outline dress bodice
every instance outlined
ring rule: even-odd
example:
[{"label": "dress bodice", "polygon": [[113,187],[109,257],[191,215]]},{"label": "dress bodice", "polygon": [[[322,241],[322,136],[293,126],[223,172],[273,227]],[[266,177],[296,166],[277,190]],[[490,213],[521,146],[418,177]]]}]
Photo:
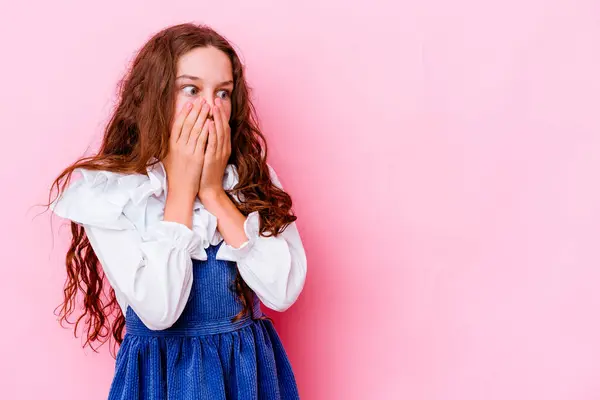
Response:
[{"label": "dress bodice", "polygon": [[[243,308],[235,287],[235,279],[237,272],[237,267],[235,262],[215,259],[217,252],[223,241],[216,245],[212,245],[206,248],[207,260],[203,261],[193,259],[193,278],[191,290],[187,303],[180,317],[171,327],[160,331],[154,331],[147,328],[132,308],[128,307],[126,315],[126,326],[127,332],[149,335],[190,334],[196,335],[217,333],[234,329],[250,321],[250,314],[234,324],[232,320]],[[262,316],[258,298],[253,294],[253,318]]]}]

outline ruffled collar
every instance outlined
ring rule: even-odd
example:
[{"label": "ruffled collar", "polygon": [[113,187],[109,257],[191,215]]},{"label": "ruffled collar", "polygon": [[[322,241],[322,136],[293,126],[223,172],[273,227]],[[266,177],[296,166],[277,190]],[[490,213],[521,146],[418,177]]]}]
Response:
[{"label": "ruffled collar", "polygon": [[[132,196],[131,198],[133,202],[139,204],[145,199],[153,195],[161,201],[164,215],[164,206],[168,189],[167,174],[163,162],[153,157],[150,164],[147,168],[147,180],[146,185],[140,185]],[[193,212],[193,231],[202,237],[204,249],[211,244],[215,245],[222,241],[222,237],[217,229],[217,218],[205,208],[198,197],[195,198]],[[236,167],[232,164],[228,164],[224,170],[223,181],[223,189],[228,190],[233,189],[238,182],[239,179]]]},{"label": "ruffled collar", "polygon": [[[155,158],[151,158],[150,164],[147,168],[147,174],[150,180],[155,182],[154,186],[159,187],[166,193],[168,186],[166,170],[163,162]],[[230,190],[237,184],[239,179],[236,167],[232,164],[228,164],[224,170],[223,183],[223,189]]]}]

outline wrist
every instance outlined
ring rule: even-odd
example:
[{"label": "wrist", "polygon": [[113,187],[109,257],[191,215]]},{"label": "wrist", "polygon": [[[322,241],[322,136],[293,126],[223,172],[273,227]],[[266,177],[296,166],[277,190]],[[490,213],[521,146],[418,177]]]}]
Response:
[{"label": "wrist", "polygon": [[179,187],[169,187],[166,193],[166,197],[167,201],[171,199],[180,203],[191,201],[193,204],[196,194],[195,189],[188,187],[183,186]]},{"label": "wrist", "polygon": [[207,188],[205,189],[200,189],[198,192],[198,196],[200,200],[204,205],[217,203],[225,197],[227,197],[225,192],[223,188]]},{"label": "wrist", "polygon": [[195,196],[185,192],[181,192],[169,191],[167,195],[164,212],[163,220],[181,223],[191,228],[192,224],[193,207]]}]

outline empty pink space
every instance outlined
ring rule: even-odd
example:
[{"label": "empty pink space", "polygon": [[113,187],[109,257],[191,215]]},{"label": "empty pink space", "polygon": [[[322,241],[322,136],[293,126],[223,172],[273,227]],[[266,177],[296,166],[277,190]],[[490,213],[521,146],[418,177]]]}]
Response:
[{"label": "empty pink space", "polygon": [[245,63],[264,131],[270,144],[270,161],[293,198],[310,268],[304,293],[289,311],[273,316],[294,367],[303,399],[518,400],[591,400],[600,398],[600,235],[600,113],[600,3],[596,1],[540,0],[491,2],[471,1],[228,1],[108,1],[98,2],[9,2],[0,13],[2,152],[1,184],[2,192],[1,266],[0,399],[105,400],[115,364],[105,345],[98,353],[81,349],[81,340],[58,325],[52,311],[60,303],[69,227],[47,213],[39,216],[50,184],[60,170],[98,142],[118,81],[134,51],[154,32],[170,24],[191,21],[209,23],[236,44]]}]

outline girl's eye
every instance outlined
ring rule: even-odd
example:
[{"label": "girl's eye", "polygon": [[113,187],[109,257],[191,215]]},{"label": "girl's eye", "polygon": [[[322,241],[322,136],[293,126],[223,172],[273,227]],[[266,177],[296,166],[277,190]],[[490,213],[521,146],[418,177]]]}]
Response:
[{"label": "girl's eye", "polygon": [[226,90],[221,90],[217,92],[217,96],[222,99],[226,99],[229,98],[230,93]]},{"label": "girl's eye", "polygon": [[198,94],[198,88],[192,85],[188,85],[183,88],[184,92],[189,95],[194,96]]}]

